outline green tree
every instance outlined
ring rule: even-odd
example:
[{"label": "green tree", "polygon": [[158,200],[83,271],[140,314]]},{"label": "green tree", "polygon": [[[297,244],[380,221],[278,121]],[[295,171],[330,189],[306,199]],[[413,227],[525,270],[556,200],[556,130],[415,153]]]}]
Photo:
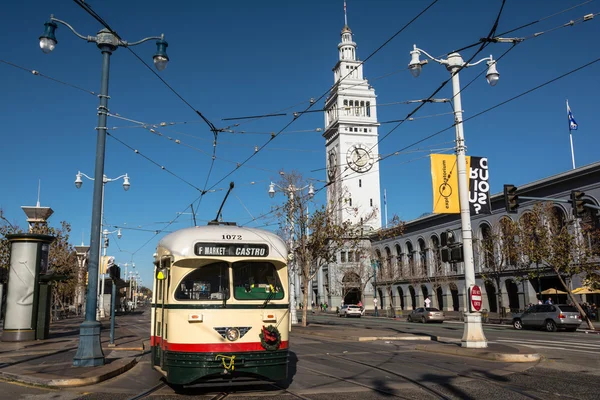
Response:
[{"label": "green tree", "polygon": [[[557,208],[551,203],[537,203],[526,218],[522,218],[519,227],[519,248],[525,263],[541,263],[552,270],[558,278],[572,303],[586,320],[589,328],[594,329],[592,322],[576,300],[568,283],[574,275],[580,275],[585,280],[593,279],[597,272],[598,264],[598,249],[595,243],[597,243],[598,232],[596,227],[589,226],[578,219],[566,219],[562,211]],[[583,240],[588,237],[594,237],[591,241]]]}]

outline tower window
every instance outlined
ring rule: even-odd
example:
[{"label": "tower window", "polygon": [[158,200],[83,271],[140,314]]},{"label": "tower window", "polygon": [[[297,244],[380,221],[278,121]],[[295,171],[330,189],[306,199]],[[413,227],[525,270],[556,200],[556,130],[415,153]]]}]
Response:
[{"label": "tower window", "polygon": [[370,206],[373,206],[373,199],[370,199]]},{"label": "tower window", "polygon": [[358,129],[356,128],[354,128],[354,132],[358,132]]},{"label": "tower window", "polygon": [[369,118],[371,116],[370,109],[370,103],[368,100],[366,103],[366,113]]},{"label": "tower window", "polygon": [[362,187],[362,181],[363,180],[359,179],[359,187]]},{"label": "tower window", "polygon": [[349,205],[351,208],[352,204],[352,198],[349,198]]}]

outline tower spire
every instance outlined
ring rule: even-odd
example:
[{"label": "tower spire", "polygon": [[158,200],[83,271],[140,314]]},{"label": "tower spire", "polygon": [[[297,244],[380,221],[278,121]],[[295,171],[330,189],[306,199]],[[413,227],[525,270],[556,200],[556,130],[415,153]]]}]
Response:
[{"label": "tower spire", "polygon": [[345,26],[349,25],[348,24],[347,21],[347,13],[346,0],[344,0],[344,12]]}]

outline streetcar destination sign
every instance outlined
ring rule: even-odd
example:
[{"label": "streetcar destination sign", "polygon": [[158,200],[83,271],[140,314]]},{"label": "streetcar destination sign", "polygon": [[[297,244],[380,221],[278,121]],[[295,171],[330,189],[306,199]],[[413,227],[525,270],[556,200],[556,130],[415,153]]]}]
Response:
[{"label": "streetcar destination sign", "polygon": [[269,253],[268,245],[264,244],[249,244],[231,243],[233,244],[225,243],[196,243],[194,247],[194,253],[198,256],[215,256],[238,257],[267,257]]}]

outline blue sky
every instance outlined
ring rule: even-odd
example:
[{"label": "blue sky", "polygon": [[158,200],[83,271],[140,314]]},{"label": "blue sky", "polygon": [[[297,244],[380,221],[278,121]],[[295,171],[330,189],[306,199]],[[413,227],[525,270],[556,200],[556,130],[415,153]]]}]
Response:
[{"label": "blue sky", "polygon": [[[323,113],[306,113],[229,178],[222,179],[266,141],[293,119],[291,113],[308,107],[310,98],[320,98],[334,82],[332,68],[337,60],[337,47],[344,21],[343,0],[176,2],[106,0],[89,3],[126,41],[164,33],[168,42],[169,66],[159,75],[219,128],[233,124],[221,119],[282,111],[288,115],[245,123],[218,137],[217,158],[206,188],[226,189],[232,179],[236,186],[224,210],[224,219],[276,229],[275,220],[255,219],[286,199],[280,194],[272,200],[267,195],[269,181],[278,179],[278,171],[298,170],[307,177],[326,180],[324,140],[316,129],[323,128]],[[154,235],[184,211],[204,187],[211,161],[213,135],[197,116],[126,49],[119,48],[111,58],[109,111],[146,124],[178,123],[157,129],[162,137],[125,120],[109,118],[110,134],[191,184],[186,184],[112,138],[107,139],[105,174],[111,178],[126,173],[131,177],[131,190],[124,192],[119,181],[106,185],[105,220],[108,225],[139,229],[124,229],[122,239],[112,238],[109,252],[121,263],[134,261],[146,285],[151,284],[152,254],[162,234]],[[78,170],[93,177],[97,97],[2,63],[2,145],[0,149],[0,205],[10,222],[27,225],[20,205],[36,205],[38,178],[41,182],[41,204],[55,209],[49,223],[57,226],[62,219],[72,223],[73,243],[89,242],[93,182],[86,180],[78,191],[73,183]],[[492,193],[500,192],[504,183],[522,184],[571,169],[571,160],[565,104],[567,97],[580,128],[573,136],[577,166],[597,162],[600,136],[592,123],[598,106],[599,62],[464,124],[468,155],[488,156]],[[502,1],[441,0],[364,64],[365,75],[377,92],[379,122],[403,119],[416,105],[389,104],[428,97],[449,75],[443,66],[430,62],[417,80],[406,70],[413,44],[438,57],[487,36]],[[93,35],[102,27],[73,2],[66,1],[11,2],[3,8],[5,40],[1,59],[91,91],[99,91],[101,55],[95,45],[76,38],[64,25],[57,29],[58,46],[49,56],[41,52],[37,41],[50,14],[69,23],[83,35]],[[597,45],[592,40],[600,35],[600,16],[590,21],[556,30],[519,44],[497,63],[501,81],[492,89],[482,75],[461,95],[466,118],[598,58]],[[381,187],[387,189],[388,213],[408,221],[432,210],[429,152],[448,152],[453,145],[453,128],[381,163]],[[430,1],[348,0],[348,21],[363,60],[428,5]],[[382,155],[390,154],[453,124],[448,104],[428,104],[415,115],[423,118],[403,124],[378,145]],[[585,0],[507,0],[497,30],[498,34],[580,4]],[[507,35],[525,37],[600,11],[600,1],[591,2]],[[197,213],[199,224],[214,218],[225,191],[206,194]],[[485,63],[460,72],[463,87],[485,69]],[[154,41],[133,48],[150,65],[155,48]],[[477,58],[505,53],[511,44],[491,44]],[[166,231],[191,226],[191,215],[182,214]],[[381,123],[380,138],[396,125]],[[445,86],[437,97],[451,97],[451,85]],[[468,49],[462,55],[467,60],[476,49]],[[323,203],[324,190],[316,198]]]}]

